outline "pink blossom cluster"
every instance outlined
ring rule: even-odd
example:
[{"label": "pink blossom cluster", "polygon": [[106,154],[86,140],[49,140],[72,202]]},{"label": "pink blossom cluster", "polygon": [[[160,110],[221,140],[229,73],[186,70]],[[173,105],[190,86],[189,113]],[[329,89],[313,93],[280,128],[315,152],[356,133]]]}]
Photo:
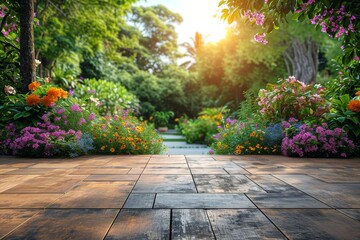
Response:
[{"label": "pink blossom cluster", "polygon": [[249,10],[245,12],[244,15],[245,16],[249,19],[250,22],[255,22],[256,25],[262,25],[264,24],[265,18],[264,14],[258,11],[254,12],[253,12]]},{"label": "pink blossom cluster", "polygon": [[[312,25],[313,24],[319,24],[322,28],[322,32],[326,32],[330,33],[331,36],[336,36],[334,37],[338,38],[349,33],[349,31],[354,32],[355,30],[353,21],[357,18],[354,16],[350,15],[345,12],[345,7],[346,6],[342,5],[339,10],[329,9],[330,10],[325,10],[320,14],[315,15],[311,20]],[[347,27],[345,26],[340,26],[339,22],[341,22],[346,19],[344,18],[349,18],[349,23]]]},{"label": "pink blossom cluster", "polygon": [[307,85],[302,82],[295,79],[296,78],[292,76],[275,85],[269,84],[268,85],[267,89],[261,89],[259,92],[258,105],[263,108],[259,112],[270,120],[286,119],[292,116],[294,116],[300,119],[306,118],[312,116],[318,117],[327,112],[328,108],[324,97],[322,96],[324,88],[319,85],[314,86],[312,85]]},{"label": "pink blossom cluster", "polygon": [[44,156],[52,156],[58,144],[64,144],[70,142],[78,141],[81,138],[82,134],[81,130],[76,131],[71,129],[67,131],[63,130],[58,126],[52,124],[48,121],[44,121],[42,122],[38,122],[36,127],[31,127],[29,126],[22,129],[18,135],[16,132],[16,128],[14,124],[10,124],[6,127],[7,131],[7,138],[2,142],[7,148],[11,150],[13,155],[35,154],[33,156],[38,156],[44,154]]},{"label": "pink blossom cluster", "polygon": [[310,126],[306,124],[292,123],[285,121],[281,124],[286,134],[282,141],[282,147],[281,145],[282,153],[286,156],[311,157],[323,156],[330,157],[348,157],[355,149],[355,145],[352,140],[349,139],[346,132],[340,128],[335,128],[334,130],[330,130],[327,124],[317,125]]},{"label": "pink blossom cluster", "polygon": [[264,33],[260,34],[261,35],[257,34],[254,36],[254,39],[255,41],[263,44],[265,45],[269,42],[265,39],[266,34]]},{"label": "pink blossom cluster", "polygon": [[[9,18],[13,21],[8,21],[4,24],[3,29],[0,29],[2,33],[6,38],[10,33],[18,30],[17,24],[15,22],[15,18],[12,16],[7,17]],[[0,6],[0,22],[2,21],[6,14],[6,10],[8,10],[9,9],[5,6]]]},{"label": "pink blossom cluster", "polygon": [[[52,120],[56,123],[60,123],[61,121],[63,125],[67,125],[68,123],[68,117],[64,108],[55,107],[54,109],[53,107],[52,113],[48,113],[43,115],[42,120],[45,121],[50,121],[50,115]],[[79,125],[79,126],[87,124],[92,121],[96,118],[96,114],[95,113],[91,113],[86,119],[83,117],[79,117],[81,118],[77,121],[77,125]],[[78,112],[82,112],[82,110],[78,104],[74,104],[70,106],[70,110],[73,112],[70,114],[75,114]],[[73,118],[75,117],[73,116],[72,116]]]}]

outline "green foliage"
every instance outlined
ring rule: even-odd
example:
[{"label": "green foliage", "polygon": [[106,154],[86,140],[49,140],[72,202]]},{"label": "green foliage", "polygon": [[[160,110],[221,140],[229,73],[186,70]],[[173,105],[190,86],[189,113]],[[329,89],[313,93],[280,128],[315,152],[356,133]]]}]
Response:
[{"label": "green foliage", "polygon": [[244,93],[244,99],[239,105],[239,107],[237,111],[237,116],[240,121],[244,121],[244,122],[248,121],[249,118],[254,119],[252,120],[258,119],[261,117],[260,110],[261,109],[257,101],[257,94],[258,90],[250,89]]},{"label": "green foliage", "polygon": [[111,114],[117,114],[122,110],[131,108],[138,109],[138,101],[136,97],[132,94],[127,91],[120,83],[116,83],[103,80],[89,79],[85,79],[82,83],[78,83],[75,92],[76,97],[81,98],[87,98],[94,103],[95,103],[99,113],[102,115]]},{"label": "green foliage", "polygon": [[223,114],[227,112],[227,108],[204,108],[203,111],[199,113],[199,117],[192,120],[182,121],[180,128],[182,129],[182,133],[185,137],[188,143],[204,143],[210,145],[214,140],[212,136],[218,132],[218,127],[222,125],[223,121]]},{"label": "green foliage", "polygon": [[166,111],[168,112],[155,112],[152,114],[153,120],[155,124],[155,126],[160,127],[167,127],[168,124],[170,119],[173,117],[174,117],[174,112],[170,111]]},{"label": "green foliage", "polygon": [[334,97],[332,99],[332,107],[329,113],[325,114],[325,118],[328,124],[331,129],[340,128],[344,129],[348,133],[351,138],[357,142],[357,144],[360,144],[360,139],[359,141],[360,133],[360,113],[351,111],[347,107],[351,99],[349,95],[345,94],[340,96]]},{"label": "green foliage", "polygon": [[25,101],[27,94],[17,94],[13,96],[7,96],[4,101],[2,106],[0,104],[0,115],[2,116],[0,120],[0,127],[3,128],[10,123],[14,123],[17,127],[22,128],[28,126],[35,126],[37,122],[39,122],[46,109],[40,105],[32,106],[27,105]]}]

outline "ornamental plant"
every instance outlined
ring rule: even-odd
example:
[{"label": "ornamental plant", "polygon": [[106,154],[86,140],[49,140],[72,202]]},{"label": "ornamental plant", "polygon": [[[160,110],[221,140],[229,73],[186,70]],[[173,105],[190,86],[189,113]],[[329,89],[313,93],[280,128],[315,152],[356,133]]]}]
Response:
[{"label": "ornamental plant", "polygon": [[124,109],[132,109],[139,110],[139,101],[136,96],[126,90],[126,88],[119,83],[112,82],[103,80],[91,79],[84,79],[83,82],[79,82],[76,86],[76,88],[74,91],[74,96],[81,99],[86,99],[87,105],[97,106],[96,107],[101,115],[113,115],[118,114]]},{"label": "ornamental plant", "polygon": [[261,89],[259,92],[258,103],[261,108],[260,112],[266,121],[275,122],[280,122],[291,117],[301,120],[305,119],[310,120],[316,120],[325,113],[329,111],[329,104],[323,96],[324,88],[320,85],[307,85],[295,79],[295,77],[290,77],[287,79],[281,80],[276,84],[267,84],[266,89]]},{"label": "ornamental plant", "polygon": [[76,131],[71,129],[66,131],[57,126],[52,124],[48,121],[41,121],[43,122],[38,122],[36,127],[29,126],[22,129],[18,132],[16,125],[12,123],[5,127],[5,131],[2,132],[2,140],[0,140],[1,148],[0,152],[7,154],[29,157],[49,157],[58,156],[75,157],[89,152],[92,148],[92,140],[90,134],[83,135],[80,130]]},{"label": "ornamental plant", "polygon": [[169,123],[169,121],[173,116],[174,118],[174,112],[170,111],[157,111],[152,114],[152,119],[155,124],[156,127],[167,127]]},{"label": "ornamental plant", "polygon": [[273,142],[267,142],[265,139],[266,133],[265,131],[266,127],[252,122],[237,122],[233,120],[227,120],[227,123],[221,130],[218,134],[214,135],[215,142],[211,145],[213,153],[220,154],[233,154],[237,155],[252,154],[276,154],[279,152],[280,146]]},{"label": "ornamental plant", "polygon": [[101,117],[93,127],[91,132],[93,136],[95,149],[95,153],[102,154],[158,154],[163,151],[162,140],[155,130],[153,126],[144,122],[139,121],[136,117],[132,116],[128,111],[124,111],[122,115],[118,115]]},{"label": "ornamental plant", "polygon": [[334,130],[329,129],[329,127],[325,122],[321,125],[306,125],[308,124],[290,123],[284,120],[283,124],[285,135],[284,140],[283,138],[281,148],[283,155],[287,156],[302,157],[349,157],[355,152],[356,148],[354,143],[343,129],[339,128],[335,128]]},{"label": "ornamental plant", "polygon": [[325,114],[325,118],[331,129],[337,128],[341,128],[345,130],[348,134],[351,139],[354,140],[357,145],[360,145],[360,92],[358,91],[353,99],[351,99],[350,95],[346,94],[332,98],[332,107],[329,113]]},{"label": "ornamental plant", "polygon": [[68,97],[68,93],[64,90],[53,86],[48,84],[42,84],[39,82],[35,81],[28,85],[30,92],[29,94],[11,94],[5,97],[5,99],[0,107],[0,113],[2,117],[0,120],[0,126],[5,126],[11,123],[15,123],[19,129],[28,126],[36,126],[37,122],[39,122],[44,114],[58,103],[62,102],[62,101]]},{"label": "ornamental plant", "polygon": [[185,137],[187,143],[204,143],[209,145],[214,142],[213,135],[218,133],[218,127],[223,125],[223,117],[227,110],[226,108],[205,108],[201,113],[200,111],[198,118],[194,119],[187,120],[186,122],[182,123],[182,133]]}]

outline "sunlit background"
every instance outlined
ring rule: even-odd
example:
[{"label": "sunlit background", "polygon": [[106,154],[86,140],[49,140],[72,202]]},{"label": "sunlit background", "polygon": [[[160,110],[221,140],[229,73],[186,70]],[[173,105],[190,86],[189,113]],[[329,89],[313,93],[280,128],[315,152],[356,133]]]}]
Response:
[{"label": "sunlit background", "polygon": [[183,19],[183,23],[175,27],[178,34],[178,43],[189,42],[191,38],[193,38],[196,32],[201,33],[207,42],[217,42],[225,37],[226,31],[227,23],[222,21],[219,16],[220,14],[218,7],[219,0],[143,0],[139,2],[139,5],[152,6],[159,4],[161,4],[165,6],[172,11],[181,15]]}]

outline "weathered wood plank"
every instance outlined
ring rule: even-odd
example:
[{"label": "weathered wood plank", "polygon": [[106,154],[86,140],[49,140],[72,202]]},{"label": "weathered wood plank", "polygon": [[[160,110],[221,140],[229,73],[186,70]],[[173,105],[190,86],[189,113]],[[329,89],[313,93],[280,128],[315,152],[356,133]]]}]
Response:
[{"label": "weathered wood plank", "polygon": [[120,213],[108,233],[106,240],[121,239],[145,239],[150,240],[169,239],[170,235],[170,210],[150,209],[122,209]]},{"label": "weathered wood plank", "polygon": [[199,209],[177,209],[172,211],[172,224],[171,239],[176,240],[202,240],[200,239],[208,240],[215,239],[212,231],[211,226],[206,214],[205,210]]}]

